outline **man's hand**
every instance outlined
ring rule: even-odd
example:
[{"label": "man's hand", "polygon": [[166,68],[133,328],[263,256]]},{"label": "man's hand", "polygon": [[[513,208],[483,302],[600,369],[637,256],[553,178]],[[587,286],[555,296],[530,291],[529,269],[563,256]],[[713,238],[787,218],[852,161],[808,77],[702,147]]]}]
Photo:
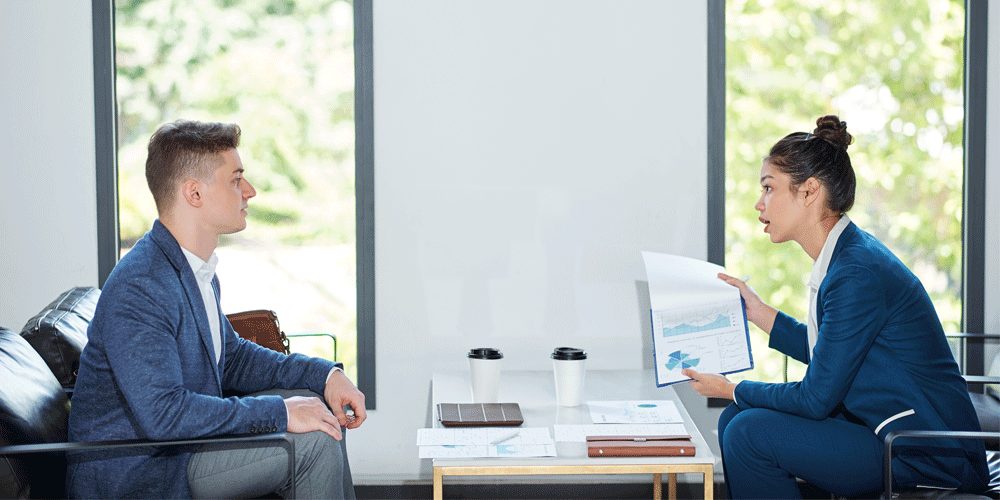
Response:
[{"label": "man's hand", "polygon": [[[324,392],[324,398],[341,426],[351,429],[359,427],[366,418],[365,401],[365,396],[346,376],[342,370],[335,370],[328,376]],[[350,406],[355,413],[351,416],[346,415],[343,409],[344,406]]]},{"label": "man's hand", "polygon": [[341,425],[337,418],[331,412],[323,401],[316,397],[306,397],[296,396],[284,400],[288,414],[288,432],[297,433],[304,433],[318,430],[326,433],[337,440],[342,440]]},{"label": "man's hand", "polygon": [[715,374],[703,374],[689,368],[681,370],[683,374],[693,379],[689,384],[695,391],[704,396],[734,400],[734,392],[736,385],[723,376]]}]

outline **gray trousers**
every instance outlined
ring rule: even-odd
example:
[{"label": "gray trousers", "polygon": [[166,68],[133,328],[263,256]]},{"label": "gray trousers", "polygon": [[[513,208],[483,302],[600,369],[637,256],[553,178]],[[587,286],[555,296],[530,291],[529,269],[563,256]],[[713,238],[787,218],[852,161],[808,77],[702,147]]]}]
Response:
[{"label": "gray trousers", "polygon": [[[291,482],[287,470],[288,459],[286,450],[276,444],[263,447],[249,448],[243,444],[205,444],[192,455],[188,468],[188,480],[193,498],[228,498],[257,497],[275,492],[286,498]],[[322,431],[298,434],[290,433],[295,445],[296,464],[295,493],[297,498],[336,499],[356,499],[346,451],[346,429],[341,428],[345,440],[338,442]],[[292,396],[305,396],[318,397],[314,392],[306,391],[271,390],[253,395],[276,394],[286,398]]]}]

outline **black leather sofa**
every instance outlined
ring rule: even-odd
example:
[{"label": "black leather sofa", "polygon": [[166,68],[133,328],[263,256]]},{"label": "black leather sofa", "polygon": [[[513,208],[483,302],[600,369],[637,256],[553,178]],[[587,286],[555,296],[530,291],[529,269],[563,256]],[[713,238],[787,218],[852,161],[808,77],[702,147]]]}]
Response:
[{"label": "black leather sofa", "polygon": [[65,452],[71,450],[153,447],[169,447],[217,442],[234,442],[247,447],[278,444],[288,450],[290,472],[294,473],[294,447],[286,433],[234,436],[161,442],[138,440],[67,443],[67,425],[79,356],[86,343],[86,331],[94,312],[100,291],[91,287],[78,287],[65,292],[29,321],[19,333],[0,326],[0,498],[63,498],[65,494]]}]

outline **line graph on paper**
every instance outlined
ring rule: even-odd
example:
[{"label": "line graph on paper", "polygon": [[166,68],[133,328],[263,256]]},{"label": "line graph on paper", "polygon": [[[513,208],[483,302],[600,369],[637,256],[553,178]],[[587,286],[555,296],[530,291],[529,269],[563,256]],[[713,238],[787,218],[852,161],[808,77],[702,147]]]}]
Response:
[{"label": "line graph on paper", "polygon": [[747,320],[739,290],[718,279],[718,274],[726,271],[722,266],[689,257],[643,251],[642,255],[648,281],[650,304],[652,347],[657,387],[690,380],[684,371],[693,370],[703,373],[726,374],[751,369],[753,365]]},{"label": "line graph on paper", "polygon": [[663,337],[669,337],[699,333],[706,333],[721,329],[736,327],[735,319],[731,317],[731,308],[727,306],[717,306],[708,308],[682,311],[660,312],[659,323]]},{"label": "line graph on paper", "polygon": [[721,334],[717,337],[719,348],[720,369],[724,372],[740,369],[750,364],[749,353],[746,342],[745,333],[740,331]]},{"label": "line graph on paper", "polygon": [[747,336],[742,304],[738,298],[736,301],[711,303],[703,305],[670,308],[652,311],[652,323],[654,338],[654,354],[659,382],[672,382],[688,379],[681,372],[689,367],[700,372],[725,374],[752,368],[752,361]]}]

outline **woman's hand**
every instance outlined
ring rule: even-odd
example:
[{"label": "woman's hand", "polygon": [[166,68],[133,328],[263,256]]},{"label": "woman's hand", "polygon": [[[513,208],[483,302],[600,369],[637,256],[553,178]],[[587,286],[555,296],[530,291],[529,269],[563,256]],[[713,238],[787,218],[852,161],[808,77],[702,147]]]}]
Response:
[{"label": "woman's hand", "polygon": [[689,368],[681,370],[683,374],[693,379],[689,384],[695,391],[704,396],[734,400],[734,392],[736,385],[723,376],[714,374],[703,374]]},{"label": "woman's hand", "polygon": [[719,273],[718,277],[727,283],[738,288],[746,306],[747,319],[753,323],[769,335],[777,315],[777,310],[763,302],[753,289],[744,281],[728,275],[724,273]]}]

